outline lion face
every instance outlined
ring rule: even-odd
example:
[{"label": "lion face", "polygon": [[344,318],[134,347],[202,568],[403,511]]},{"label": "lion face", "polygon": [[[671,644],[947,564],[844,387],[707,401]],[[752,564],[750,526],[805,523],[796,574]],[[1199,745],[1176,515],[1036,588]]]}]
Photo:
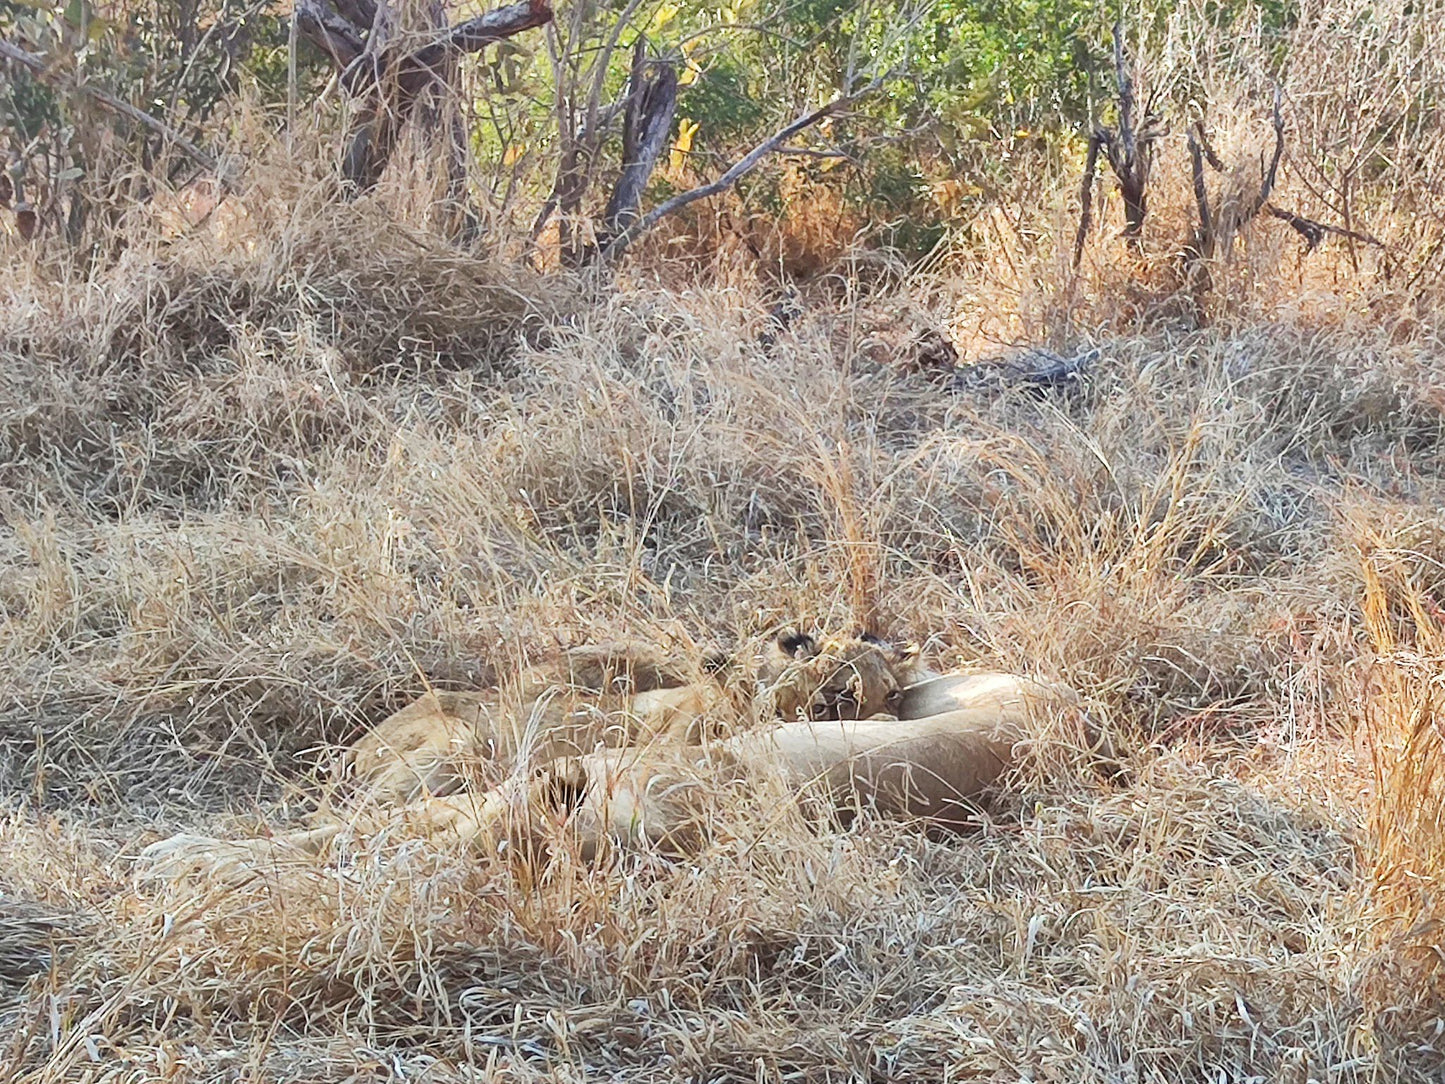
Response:
[{"label": "lion face", "polygon": [[854,720],[895,713],[902,699],[902,657],[891,645],[867,633],[824,639],[821,643],[805,633],[788,632],[780,635],[767,651],[759,668],[759,692],[765,703],[769,702],[773,713],[787,720],[802,719],[817,721]]}]

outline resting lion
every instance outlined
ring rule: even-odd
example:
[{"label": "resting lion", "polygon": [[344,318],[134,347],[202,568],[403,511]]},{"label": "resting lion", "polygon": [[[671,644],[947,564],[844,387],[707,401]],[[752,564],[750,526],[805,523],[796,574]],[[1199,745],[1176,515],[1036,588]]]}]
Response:
[{"label": "resting lion", "polygon": [[[376,725],[343,756],[337,780],[352,792],[348,801],[387,805],[403,803],[424,794],[444,796],[462,788],[479,765],[492,765],[494,779],[524,758],[540,766],[560,757],[584,755],[602,747],[695,745],[735,729],[742,716],[728,695],[714,659],[709,676],[648,646],[623,642],[576,648],[563,653],[555,663],[526,670],[506,688],[475,692],[430,692]],[[788,631],[771,641],[755,663],[754,710],[758,719],[852,719],[897,712],[910,665],[889,644],[866,634],[822,639]]]},{"label": "resting lion", "polygon": [[[607,841],[650,844],[679,853],[695,849],[706,836],[705,797],[718,788],[770,777],[811,806],[847,818],[863,807],[921,819],[937,828],[965,827],[1017,759],[1018,745],[1034,734],[1040,713],[1060,713],[1083,725],[1079,733],[1092,752],[1110,759],[1112,752],[1089,725],[1073,689],[1003,674],[910,674],[901,659],[885,643],[861,636],[822,642],[789,634],[770,647],[757,668],[757,705],[774,721],[720,737],[707,723],[728,710],[722,685],[713,678],[675,685],[681,674],[655,666],[643,649],[610,645],[568,654],[568,697],[532,700],[529,714],[508,716],[493,693],[431,694],[386,720],[353,747],[347,761],[364,783],[364,798],[318,816],[310,827],[268,839],[230,842],[182,835],[147,848],[145,862],[157,874],[191,865],[232,872],[323,853],[343,831],[371,835],[396,827],[494,845],[534,843],[538,824],[565,822],[585,855]],[[465,786],[465,764],[476,757],[492,765],[499,784]],[[530,770],[513,772],[522,749],[530,752]]]},{"label": "resting lion", "polygon": [[[1005,775],[1019,763],[1021,746],[1039,735],[1044,714],[1057,714],[1070,725],[1083,752],[1105,766],[1113,763],[1113,750],[1084,713],[1072,688],[998,673],[934,675],[908,688],[899,706],[919,713],[913,717],[787,721],[729,737],[706,748],[622,749],[555,761],[532,779],[526,805],[565,819],[584,856],[591,856],[604,841],[649,845],[678,854],[694,850],[707,835],[707,797],[720,786],[749,785],[764,777],[774,779],[813,809],[846,822],[863,809],[919,820],[936,829],[962,830],[975,823]],[[453,833],[468,842],[484,838],[494,845],[516,836],[515,804],[501,791],[416,804],[407,814],[430,830]]]}]

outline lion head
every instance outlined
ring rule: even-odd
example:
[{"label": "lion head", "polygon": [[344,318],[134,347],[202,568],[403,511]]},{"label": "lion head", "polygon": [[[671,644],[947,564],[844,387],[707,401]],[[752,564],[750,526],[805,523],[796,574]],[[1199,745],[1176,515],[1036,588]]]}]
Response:
[{"label": "lion head", "polygon": [[822,639],[790,630],[778,636],[763,655],[758,668],[758,691],[764,712],[787,720],[804,719],[819,721],[863,719],[882,714],[894,714],[901,701],[906,658],[891,645],[865,632]]}]

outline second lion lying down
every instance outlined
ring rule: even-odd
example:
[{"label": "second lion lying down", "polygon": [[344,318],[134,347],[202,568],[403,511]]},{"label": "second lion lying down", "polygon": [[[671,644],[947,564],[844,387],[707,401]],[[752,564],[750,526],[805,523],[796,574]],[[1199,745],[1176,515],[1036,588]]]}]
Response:
[{"label": "second lion lying down", "polygon": [[883,642],[864,635],[826,639],[781,635],[755,662],[752,704],[739,711],[721,681],[635,645],[603,645],[566,652],[554,666],[523,672],[510,690],[428,694],[367,732],[343,757],[340,806],[324,805],[308,826],[267,839],[224,841],[184,834],[148,847],[142,861],[157,875],[197,866],[234,873],[281,859],[323,854],[342,833],[374,834],[398,825],[427,834],[446,833],[485,847],[535,845],[561,822],[582,853],[590,857],[606,842],[649,845],[677,854],[698,848],[709,834],[705,797],[721,788],[772,780],[811,809],[846,821],[863,808],[914,818],[936,828],[959,829],[970,823],[1045,719],[1066,723],[1078,745],[1107,761],[1113,756],[1069,687],[1001,673],[934,674],[919,670]]}]

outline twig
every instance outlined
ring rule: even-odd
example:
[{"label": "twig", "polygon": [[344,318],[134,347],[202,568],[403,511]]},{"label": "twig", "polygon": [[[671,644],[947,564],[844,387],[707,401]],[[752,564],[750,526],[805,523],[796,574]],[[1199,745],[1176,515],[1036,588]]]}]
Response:
[{"label": "twig", "polygon": [[1299,233],[1306,241],[1308,251],[1312,251],[1329,235],[1339,236],[1388,251],[1388,245],[1372,235],[1317,221],[1279,207],[1271,203],[1266,203],[1262,209],[1271,216],[1284,222]]},{"label": "twig", "polygon": [[1273,99],[1272,118],[1275,140],[1272,156],[1268,168],[1263,173],[1260,190],[1245,221],[1254,218],[1269,200],[1276,182],[1285,142],[1285,129],[1281,107],[1282,94],[1280,88],[1276,86]]},{"label": "twig", "polygon": [[763,159],[798,133],[848,108],[879,88],[884,80],[879,77],[858,91],[840,96],[821,107],[799,117],[757,146],[714,181],[695,187],[664,202],[630,225],[613,239],[603,251],[603,258],[610,262],[618,259],[637,238],[652,228],[662,219],[697,201],[723,192],[758,165]]},{"label": "twig", "polygon": [[1092,189],[1097,167],[1097,159],[1105,137],[1098,130],[1090,137],[1081,184],[1081,210],[1079,224],[1075,240],[1072,266],[1076,271],[1079,267],[1088,232],[1092,225]]},{"label": "twig", "polygon": [[[220,177],[220,170],[215,158],[164,122],[102,89],[88,84],[76,84],[76,88],[105,107],[157,133],[226,184],[225,178]],[[0,38],[0,57],[19,64],[44,77],[48,75],[47,66],[42,58]]]},{"label": "twig", "polygon": [[1205,180],[1203,166],[1204,150],[1194,126],[1187,132],[1187,143],[1191,161],[1192,183],[1199,221],[1194,253],[1195,257],[1206,258],[1213,253],[1214,242],[1214,229]]}]

